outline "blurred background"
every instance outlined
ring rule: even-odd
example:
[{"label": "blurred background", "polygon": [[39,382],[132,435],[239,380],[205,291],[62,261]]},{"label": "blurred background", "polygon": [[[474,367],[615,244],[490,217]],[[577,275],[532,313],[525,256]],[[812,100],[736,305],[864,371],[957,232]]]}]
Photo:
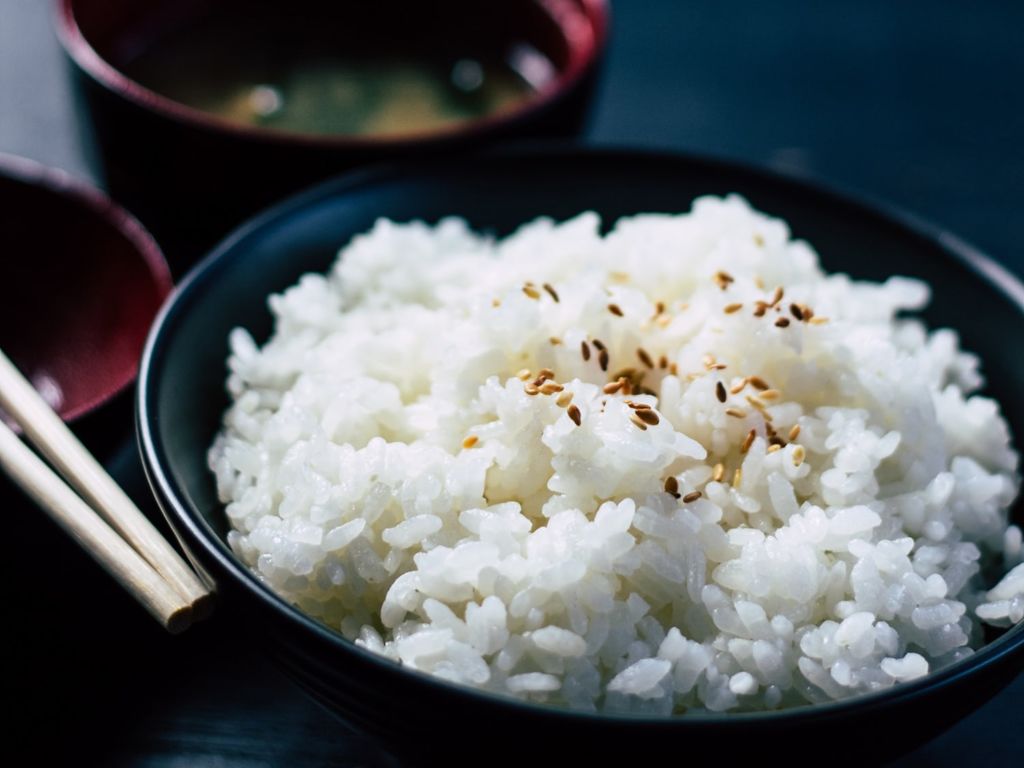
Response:
[{"label": "blurred background", "polygon": [[[907,210],[958,234],[1024,276],[1020,205],[1024,202],[1024,45],[1024,3],[988,1],[776,0],[613,0],[611,44],[585,142],[670,149],[730,158],[798,173]],[[48,607],[22,589],[7,603],[12,615],[44,616],[59,608],[66,616],[46,638],[14,622],[8,638],[22,651],[4,661],[5,695],[20,716],[5,750],[31,750],[39,758],[55,753],[81,765],[199,766],[358,765],[383,763],[370,747],[342,729],[247,648],[236,647],[213,623],[172,641],[142,619],[111,637],[105,621],[132,607],[62,536],[55,546],[59,566],[95,582],[98,605]],[[89,179],[90,167],[81,142],[65,64],[53,34],[48,0],[0,0],[0,152],[23,155]],[[970,762],[995,767],[1016,764],[1017,750],[999,734],[1024,726],[1024,678],[951,731],[898,763],[904,766],[937,766]],[[128,464],[136,461],[130,440],[110,461]],[[132,662],[144,658],[154,670],[142,682]],[[141,499],[149,496],[142,482],[128,489]],[[6,571],[5,583],[23,583],[25,576]]]}]

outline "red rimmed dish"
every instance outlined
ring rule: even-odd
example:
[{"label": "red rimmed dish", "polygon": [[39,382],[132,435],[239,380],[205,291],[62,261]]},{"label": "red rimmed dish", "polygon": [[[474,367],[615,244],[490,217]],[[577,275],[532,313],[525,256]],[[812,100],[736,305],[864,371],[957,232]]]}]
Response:
[{"label": "red rimmed dish", "polygon": [[0,284],[4,286],[4,299],[0,304],[0,345],[65,421],[76,421],[108,404],[133,383],[149,325],[172,288],[170,273],[159,246],[135,218],[96,189],[64,173],[18,157],[0,154]]},{"label": "red rimmed dish", "polygon": [[[453,152],[511,137],[568,137],[581,131],[606,43],[609,18],[607,0],[503,0],[491,3],[456,0],[430,4],[396,0],[367,3],[337,3],[326,0],[298,0],[282,12],[272,0],[225,4],[198,0],[57,0],[57,29],[86,108],[99,167],[113,196],[131,206],[167,247],[173,265],[184,265],[229,227],[266,204],[313,181],[363,163],[409,156]],[[328,59],[345,51],[387,50],[452,60],[508,60],[526,51],[525,63],[516,67],[521,76],[532,65],[535,70],[530,92],[500,108],[431,127],[396,132],[304,131],[272,122],[248,123],[190,102],[139,65],[176,37],[197,47],[213,6],[219,19],[237,18],[238,34],[218,37],[251,59],[245,40],[268,52],[253,59],[262,68],[283,56],[274,43],[307,34]],[[249,34],[251,19],[278,14],[284,21],[267,36]],[[231,56],[223,54],[205,72],[229,66]]]}]

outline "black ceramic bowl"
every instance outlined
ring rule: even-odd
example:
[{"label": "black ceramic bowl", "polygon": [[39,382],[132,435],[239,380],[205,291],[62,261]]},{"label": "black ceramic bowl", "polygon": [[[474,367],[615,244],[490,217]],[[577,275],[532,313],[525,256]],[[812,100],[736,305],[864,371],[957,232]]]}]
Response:
[{"label": "black ceramic bowl", "polygon": [[[357,165],[394,158],[462,150],[510,137],[571,136],[582,128],[606,39],[608,20],[607,0],[375,0],[368,2],[331,0],[67,0],[56,0],[56,24],[88,122],[88,139],[111,194],[134,211],[164,245],[174,266],[190,261],[246,217],[291,192]],[[308,31],[311,41],[341,51],[352,49],[426,50],[431,56],[509,57],[514,50],[535,50],[554,70],[534,94],[511,109],[440,129],[392,137],[295,133],[232,123],[157,93],[126,74],[137,55],[170,36],[190,33],[213,9],[238,16],[238,32],[225,36],[224,45],[244,47],[252,19],[267,16]],[[264,56],[271,68],[277,54],[272,43]]]},{"label": "black ceramic bowl", "polygon": [[[935,297],[924,317],[933,326],[957,327],[965,347],[980,354],[991,387],[1016,435],[1024,435],[1024,357],[1007,348],[1024,334],[1024,287],[995,263],[947,233],[801,182],[731,164],[674,155],[582,150],[504,155],[349,175],[280,205],[236,232],[193,272],[164,311],[150,337],[141,373],[138,426],[147,474],[163,510],[193,557],[212,576],[225,602],[241,607],[270,653],[295,680],[325,705],[402,753],[450,762],[471,758],[470,746],[499,744],[502,758],[537,761],[536,743],[551,744],[580,759],[632,753],[699,755],[710,749],[728,750],[729,762],[763,753],[769,743],[838,761],[866,758],[873,764],[922,743],[979,706],[1020,672],[1024,663],[1024,624],[1006,632],[968,659],[913,683],[843,702],[768,714],[698,715],[674,719],[644,719],[576,714],[471,691],[401,668],[357,647],[299,612],[258,582],[225,544],[226,523],[205,458],[227,400],[224,393],[226,338],[233,326],[246,326],[261,340],[272,328],[265,297],[294,283],[302,272],[327,269],[340,247],[379,218],[436,220],[451,213],[466,217],[473,226],[503,234],[539,214],[564,219],[589,208],[598,211],[608,225],[620,216],[645,211],[682,212],[698,194],[740,192],[757,208],[788,220],[795,234],[815,244],[826,269],[878,280],[893,274],[915,275],[930,282]],[[457,747],[435,734],[452,730],[466,740]]]}]

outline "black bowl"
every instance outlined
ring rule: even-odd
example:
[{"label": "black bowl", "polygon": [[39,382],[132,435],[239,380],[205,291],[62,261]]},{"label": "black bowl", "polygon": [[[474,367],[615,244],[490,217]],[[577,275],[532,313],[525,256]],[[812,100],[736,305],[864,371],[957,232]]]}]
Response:
[{"label": "black bowl", "polygon": [[[575,150],[493,155],[451,164],[430,164],[351,175],[326,184],[277,207],[238,231],[192,272],[158,320],[145,352],[140,383],[138,426],[147,474],[162,508],[194,560],[210,573],[224,600],[244,608],[255,634],[281,666],[319,701],[400,752],[450,762],[472,757],[471,748],[500,742],[502,759],[533,759],[537,743],[560,745],[577,758],[634,753],[703,754],[705,749],[727,749],[731,760],[762,754],[767,744],[799,744],[833,760],[891,758],[929,739],[983,703],[1018,674],[1024,665],[1024,625],[1016,626],[967,659],[917,681],[846,701],[775,713],[702,715],[672,719],[644,719],[576,714],[473,691],[403,669],[353,645],[283,601],[255,579],[225,544],[226,523],[205,458],[227,400],[224,392],[226,339],[233,326],[245,326],[261,341],[272,328],[265,297],[294,283],[303,272],[325,270],[343,244],[381,217],[434,221],[450,213],[466,217],[473,226],[504,234],[539,214],[564,219],[589,208],[600,212],[606,225],[636,211],[686,211],[695,195],[740,192],[757,208],[789,220],[795,235],[814,243],[827,269],[875,280],[899,273],[927,279],[935,297],[924,317],[930,325],[957,327],[965,347],[981,355],[991,395],[999,399],[1015,435],[1024,434],[1024,357],[1007,349],[1024,334],[1024,286],[989,259],[947,233],[799,181],[722,162],[665,154]],[[437,739],[437,729],[457,728],[464,743],[457,749]]]},{"label": "black bowl", "polygon": [[[428,3],[417,0],[375,0],[366,3],[331,0],[68,0],[53,0],[57,5],[56,25],[87,120],[83,127],[99,173],[111,195],[133,210],[164,245],[174,268],[191,263],[242,220],[285,195],[360,164],[477,148],[500,139],[573,136],[581,131],[606,43],[608,20],[607,0],[452,0]],[[311,44],[335,46],[338,50],[425,50],[441,56],[506,56],[515,49],[537,50],[554,72],[535,94],[512,108],[444,128],[392,136],[298,133],[233,123],[166,97],[128,76],[133,58],[165,37],[184,33],[205,19],[213,6],[237,17],[239,30],[226,44],[245,45],[253,19],[267,17],[285,27],[306,24]]]}]

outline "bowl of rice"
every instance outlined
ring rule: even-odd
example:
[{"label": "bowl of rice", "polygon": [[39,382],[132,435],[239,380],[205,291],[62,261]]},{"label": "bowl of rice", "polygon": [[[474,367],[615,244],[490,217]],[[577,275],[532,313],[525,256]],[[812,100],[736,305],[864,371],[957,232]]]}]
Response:
[{"label": "bowl of rice", "polygon": [[[1024,287],[992,261],[946,232],[796,180],[726,163],[682,156],[609,150],[534,151],[368,172],[341,178],[276,207],[229,238],[186,279],[151,331],[140,381],[138,421],[146,471],[165,514],[193,558],[218,586],[243,643],[259,643],[315,698],[408,760],[462,762],[623,757],[686,745],[734,759],[759,755],[787,737],[840,761],[894,757],[951,726],[1022,671],[1024,592],[1016,436],[1024,432],[1024,359],[1006,348],[1024,328]],[[882,727],[885,740],[862,737]]]}]

